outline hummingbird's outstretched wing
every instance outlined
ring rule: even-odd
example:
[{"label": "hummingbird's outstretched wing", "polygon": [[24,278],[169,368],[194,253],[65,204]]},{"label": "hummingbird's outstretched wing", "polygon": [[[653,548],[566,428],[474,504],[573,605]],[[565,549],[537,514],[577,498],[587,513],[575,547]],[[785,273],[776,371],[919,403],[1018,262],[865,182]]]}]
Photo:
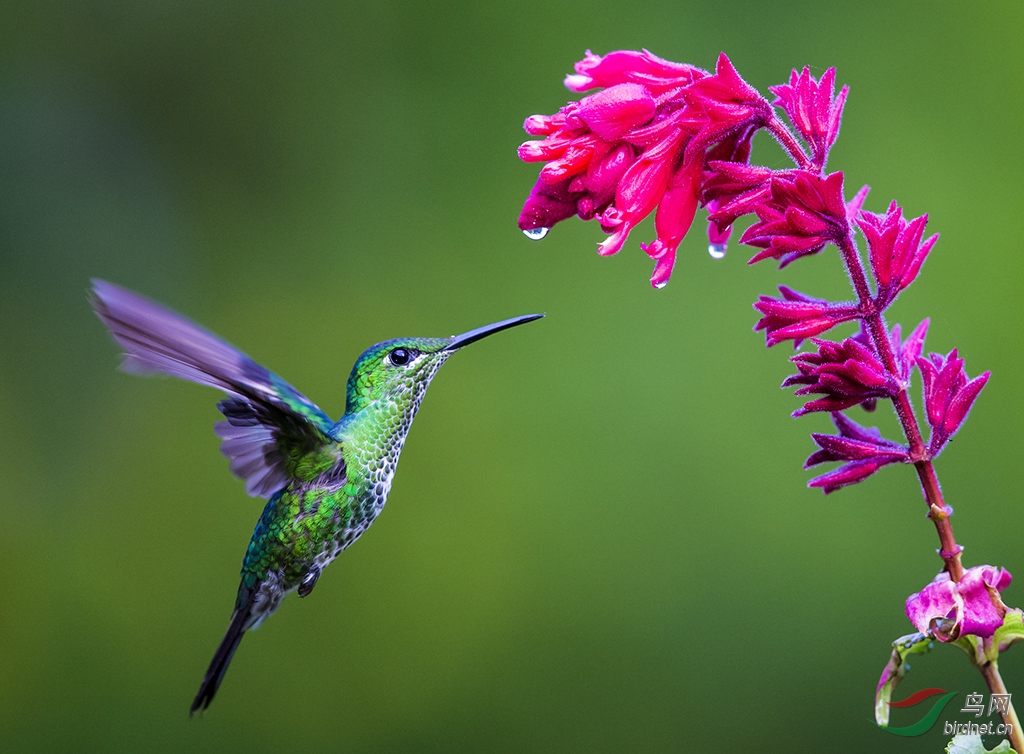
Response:
[{"label": "hummingbird's outstretched wing", "polygon": [[231,396],[217,404],[227,420],[216,423],[215,430],[222,439],[221,450],[230,460],[231,471],[245,480],[248,494],[268,498],[290,479],[307,458],[325,453],[333,444],[328,432],[334,423],[324,412],[292,386],[219,337],[185,317],[141,295],[102,280],[93,280],[92,307],[126,353],[121,369],[140,375],[164,373],[221,389]]}]

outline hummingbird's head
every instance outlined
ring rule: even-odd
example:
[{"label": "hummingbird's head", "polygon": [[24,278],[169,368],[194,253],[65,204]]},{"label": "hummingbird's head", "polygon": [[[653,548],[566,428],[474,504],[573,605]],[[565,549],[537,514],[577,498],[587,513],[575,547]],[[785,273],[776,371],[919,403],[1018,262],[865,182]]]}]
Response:
[{"label": "hummingbird's head", "polygon": [[414,412],[435,373],[450,356],[462,347],[499,331],[540,318],[543,314],[532,314],[513,318],[472,330],[463,334],[446,338],[401,338],[381,342],[364,351],[354,365],[347,384],[346,414],[355,413],[380,400],[392,401],[403,407],[409,404]]}]

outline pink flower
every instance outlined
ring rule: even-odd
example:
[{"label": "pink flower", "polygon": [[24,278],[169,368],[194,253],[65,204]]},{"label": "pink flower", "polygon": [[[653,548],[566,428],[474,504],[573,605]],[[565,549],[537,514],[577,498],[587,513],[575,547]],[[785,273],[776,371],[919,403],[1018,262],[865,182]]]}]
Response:
[{"label": "pink flower", "polygon": [[715,224],[719,231],[726,231],[740,217],[753,212],[755,207],[769,200],[771,196],[773,171],[767,168],[751,166],[743,162],[709,160],[702,182],[702,198],[709,210],[709,220]]},{"label": "pink flower", "polygon": [[881,311],[888,307],[901,291],[910,285],[919,273],[922,265],[938,239],[938,234],[933,235],[922,243],[923,232],[927,222],[927,214],[909,221],[903,220],[901,208],[893,201],[884,217],[868,212],[861,212],[857,223],[867,240],[870,262],[877,284],[876,304]]},{"label": "pink flower", "polygon": [[[602,229],[611,236],[599,245],[598,254],[611,255],[620,251],[632,229],[650,213],[659,203],[667,190],[672,173],[672,162],[664,159],[651,158],[645,153],[625,172],[617,185],[613,204],[605,209],[599,219]],[[666,151],[674,151],[673,145],[666,145]]]},{"label": "pink flower", "polygon": [[[770,88],[813,153],[810,160],[762,95],[742,79],[725,53],[719,55],[714,73],[662,59],[645,51],[615,51],[601,57],[588,51],[564,84],[576,92],[601,89],[549,116],[533,115],[523,125],[529,133],[546,138],[522,145],[519,156],[525,161],[546,161],[540,177],[549,186],[585,173],[586,177],[553,191],[538,184],[519,219],[522,230],[537,231],[568,217],[569,198],[575,202],[575,213],[584,219],[597,218],[609,238],[599,245],[599,254],[610,255],[621,250],[633,228],[657,207],[656,240],[641,247],[657,262],[651,283],[660,288],[670,278],[679,242],[690,229],[699,199],[709,210],[708,241],[713,256],[722,256],[736,218],[754,212],[759,218],[740,241],[764,249],[750,261],[775,258],[783,267],[799,257],[819,252],[827,243],[846,238],[850,224],[842,193],[842,173],[821,176],[827,155],[837,137],[848,88],[835,93],[835,69],[830,69],[817,81],[807,69],[792,72],[789,83]],[[753,135],[767,127],[798,163],[797,170],[779,171],[748,166]],[[867,192],[862,189],[847,211],[856,216]],[[595,171],[591,167],[612,156],[615,169]]]},{"label": "pink flower", "polygon": [[575,176],[569,186],[570,193],[577,198],[577,213],[582,220],[590,220],[605,210],[614,199],[619,182],[635,160],[634,148],[626,143],[620,143],[599,158],[591,161],[585,173]]},{"label": "pink flower", "polygon": [[663,288],[670,276],[674,265],[678,245],[689,230],[695,215],[698,203],[698,192],[700,180],[700,164],[696,162],[680,167],[672,177],[666,190],[659,204],[655,218],[656,240],[650,244],[641,244],[641,248],[653,259],[657,261],[650,283],[657,288]]},{"label": "pink flower", "polygon": [[830,67],[817,82],[811,74],[806,66],[802,73],[792,72],[788,84],[768,87],[778,98],[771,104],[783,107],[793,124],[812,149],[812,160],[817,169],[824,169],[828,153],[838,136],[843,108],[850,88],[844,85],[837,98],[834,93],[835,69]]},{"label": "pink flower", "polygon": [[932,457],[937,456],[951,437],[955,434],[966,419],[975,401],[990,377],[989,370],[969,381],[964,366],[964,360],[958,357],[957,349],[953,349],[947,356],[932,352],[928,358],[918,357],[916,363],[922,375],[924,399],[928,421],[932,431],[928,449]]},{"label": "pink flower", "polygon": [[821,449],[808,457],[804,469],[823,463],[839,461],[847,462],[838,469],[811,480],[807,486],[822,488],[825,494],[866,479],[887,464],[909,462],[908,449],[904,446],[883,438],[877,428],[867,428],[862,426],[840,413],[834,412],[831,419],[839,431],[838,436],[812,433],[812,437]]},{"label": "pink flower", "polygon": [[[889,338],[893,352],[896,357],[899,378],[905,383],[909,380],[910,374],[922,351],[930,320],[926,318],[914,329],[905,341],[901,340],[901,329],[899,324],[894,325]],[[860,336],[863,342],[870,342],[867,334],[862,331]]]},{"label": "pink flower", "polygon": [[649,122],[654,116],[656,107],[654,97],[641,85],[630,83],[622,83],[581,99],[576,115],[599,137],[608,142],[615,142],[632,129]]},{"label": "pink flower", "polygon": [[523,143],[518,152],[524,161],[547,161],[519,217],[519,228],[525,231],[546,229],[576,213],[583,219],[591,219],[605,210],[613,201],[620,180],[635,160],[635,149],[628,143],[613,144],[590,131],[588,121],[604,133],[611,134],[636,124],[638,118],[650,117],[651,100],[641,88],[632,84],[619,86],[609,94],[602,92],[578,103],[570,103],[554,116],[534,115],[523,125],[530,134],[547,136],[544,140]]},{"label": "pink flower", "polygon": [[655,94],[687,85],[709,73],[692,65],[676,63],[662,59],[647,51],[614,51],[602,57],[587,50],[585,58],[574,66],[576,73],[567,76],[564,83],[570,91],[583,92],[593,88],[608,87],[627,82],[641,84]]},{"label": "pink flower", "polygon": [[874,350],[853,338],[848,338],[840,343],[814,338],[813,343],[818,346],[818,351],[801,353],[789,359],[799,368],[799,374],[788,377],[781,386],[804,385],[796,391],[796,395],[819,394],[825,396],[810,401],[793,413],[794,418],[816,411],[837,412],[868,400],[891,397],[897,390]]},{"label": "pink flower", "polygon": [[991,637],[1002,624],[1007,609],[998,594],[1013,580],[1011,574],[1006,569],[985,565],[968,568],[959,582],[952,582],[947,572],[943,571],[921,591],[910,596],[906,602],[906,615],[919,632],[933,635],[942,642],[954,641],[962,635],[973,635],[985,638]]},{"label": "pink flower", "polygon": [[857,318],[861,315],[854,304],[835,304],[822,299],[814,298],[784,286],[779,286],[782,299],[761,295],[753,307],[763,315],[754,327],[755,331],[765,330],[766,345],[770,347],[786,340],[794,339],[794,346],[798,347],[803,340],[824,332],[842,322]]},{"label": "pink flower", "polygon": [[[690,66],[676,66],[646,53],[600,57],[590,55],[576,67],[581,76],[590,76],[588,85],[605,84],[608,88],[569,104],[554,116],[532,115],[523,126],[530,133],[547,137],[541,141],[526,142],[518,150],[523,161],[547,161],[521,213],[518,226],[525,231],[547,228],[575,213],[583,219],[597,218],[610,237],[597,249],[602,256],[619,252],[632,229],[662,202],[666,207],[657,220],[658,241],[647,250],[659,262],[652,282],[660,286],[668,278],[678,245],[694,217],[700,167],[676,167],[686,135],[675,123],[672,107],[660,107],[655,95],[665,96],[663,90],[687,84],[706,74]],[[639,75],[627,75],[626,64],[642,66]],[[584,79],[572,79],[584,89]]]},{"label": "pink flower", "polygon": [[[672,272],[678,246],[691,227],[701,196],[707,160],[746,165],[753,135],[772,115],[770,104],[743,80],[724,54],[719,57],[715,73],[663,60],[648,52],[617,51],[602,57],[590,53],[576,65],[576,74],[567,77],[566,86],[575,91],[604,88],[567,105],[554,115],[533,115],[523,125],[528,133],[545,138],[524,143],[519,150],[521,160],[546,162],[518,220],[523,231],[541,231],[575,214],[584,219],[597,218],[608,238],[597,249],[602,256],[618,253],[635,227],[656,208],[656,240],[641,247],[657,263],[650,282],[657,288],[665,285]],[[731,229],[723,214],[709,232],[709,240],[717,248],[726,244]]]},{"label": "pink flower", "polygon": [[690,120],[697,128],[691,149],[703,152],[712,144],[740,130],[748,131],[750,139],[754,130],[763,126],[771,116],[771,109],[767,101],[753,88],[742,79],[726,55],[721,53],[717,62],[715,74],[700,79],[680,92],[692,112],[688,113]]},{"label": "pink flower", "polygon": [[551,185],[540,178],[536,183],[522,209],[518,223],[521,230],[528,231],[549,227],[577,213],[577,199],[568,192],[571,179],[567,178]]},{"label": "pink flower", "polygon": [[804,169],[773,173],[771,184],[771,195],[754,207],[759,221],[748,228],[740,242],[764,249],[749,261],[753,263],[769,258],[779,259],[781,268],[803,256],[817,253],[829,242],[837,242],[847,234],[846,207],[843,196],[843,173],[837,172],[823,178]]}]

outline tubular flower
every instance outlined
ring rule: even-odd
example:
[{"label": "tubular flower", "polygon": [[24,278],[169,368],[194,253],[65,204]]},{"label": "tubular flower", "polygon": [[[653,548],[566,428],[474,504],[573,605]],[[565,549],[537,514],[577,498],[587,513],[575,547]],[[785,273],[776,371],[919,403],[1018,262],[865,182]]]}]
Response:
[{"label": "tubular flower", "polygon": [[928,449],[932,457],[937,456],[951,437],[955,434],[966,419],[974,403],[990,376],[989,370],[973,379],[968,379],[964,366],[964,360],[958,357],[957,349],[953,349],[947,356],[932,352],[927,358],[917,357],[916,363],[922,375],[924,399],[928,421],[932,431]]},{"label": "tubular flower", "polygon": [[699,79],[681,91],[681,96],[690,107],[687,117],[696,127],[696,135],[690,149],[703,151],[709,146],[738,131],[758,128],[764,125],[772,114],[767,100],[741,78],[727,56],[723,52],[718,58],[715,74]]},{"label": "tubular flower", "polygon": [[843,173],[837,172],[823,178],[809,171],[794,170],[772,174],[771,196],[753,207],[759,221],[748,228],[740,242],[764,249],[750,260],[751,264],[770,258],[778,259],[782,268],[801,257],[820,252],[826,243],[839,241],[847,232],[846,207],[843,197]]},{"label": "tubular flower", "polygon": [[[703,173],[701,177],[701,200],[705,205],[709,214],[707,230],[709,250],[713,257],[724,256],[731,233],[731,224],[739,215],[734,216],[727,222],[712,217],[720,212],[720,202],[708,193],[706,181],[714,178],[716,174],[713,165],[722,164],[739,168],[747,167],[752,145],[752,140],[757,128],[751,125],[725,138],[707,152]],[[766,186],[771,172],[766,170],[765,182]]]},{"label": "tubular flower", "polygon": [[938,239],[938,234],[934,234],[922,243],[922,237],[927,221],[927,214],[907,222],[902,216],[902,209],[893,201],[884,217],[865,211],[861,212],[857,222],[868,243],[870,263],[877,282],[876,305],[883,310],[917,277],[925,260]]},{"label": "tubular flower", "polygon": [[649,117],[650,100],[643,88],[633,85],[623,85],[595,102],[570,103],[554,116],[531,116],[523,125],[530,134],[547,136],[543,141],[526,142],[519,149],[520,158],[526,161],[547,161],[519,217],[519,227],[526,232],[546,229],[576,213],[583,219],[591,219],[611,204],[620,180],[633,163],[635,156],[633,148],[627,143],[612,144],[591,131],[583,116],[606,134],[614,133],[640,118]]},{"label": "tubular flower", "polygon": [[694,162],[680,168],[672,177],[658,207],[655,217],[656,240],[650,244],[641,243],[641,248],[657,263],[650,282],[657,288],[664,287],[671,275],[678,246],[690,228],[697,209],[700,178],[700,163]]},{"label": "tubular flower", "polygon": [[666,160],[649,158],[645,155],[639,159],[625,172],[616,189],[614,203],[605,209],[599,219],[602,229],[611,236],[599,245],[597,252],[603,256],[615,254],[620,251],[632,229],[650,213],[663,198],[672,176],[672,163]]},{"label": "tubular flower", "polygon": [[659,58],[648,51],[614,51],[604,56],[595,55],[587,49],[584,59],[574,65],[575,74],[567,75],[563,84],[572,92],[582,92],[595,88],[608,87],[627,82],[641,84],[654,94],[688,85],[695,80],[708,75],[706,71],[691,65],[676,63]]},{"label": "tubular flower", "polygon": [[[588,51],[564,84],[575,93],[599,90],[565,106],[556,115],[533,115],[523,124],[528,133],[545,138],[520,146],[521,160],[547,162],[520,216],[518,225],[532,238],[542,238],[552,225],[570,216],[570,204],[581,219],[597,218],[609,238],[598,247],[601,255],[617,254],[635,226],[657,207],[656,240],[642,247],[657,262],[651,283],[661,288],[670,276],[679,242],[691,228],[697,200],[709,210],[708,249],[713,257],[723,257],[734,221],[744,214],[757,213],[758,220],[740,240],[763,250],[750,261],[775,258],[784,266],[846,236],[866,194],[866,188],[851,202],[849,219],[843,208],[842,173],[821,176],[829,150],[837,139],[848,88],[835,92],[835,69],[830,69],[817,81],[807,69],[792,72],[788,83],[772,87],[778,105],[788,114],[797,135],[787,129],[768,100],[742,79],[724,52],[718,58],[714,72],[665,60],[645,51],[615,51],[601,57]],[[762,128],[768,128],[793,157],[799,169],[778,171],[748,166],[753,135]],[[798,143],[800,136],[812,150],[809,158]],[[553,191],[550,187],[569,177],[575,179]]]},{"label": "tubular flower", "polygon": [[890,342],[897,361],[897,367],[900,379],[906,384],[909,380],[911,372],[921,354],[930,321],[927,317],[913,330],[906,340],[901,340],[901,329],[899,324],[894,325],[890,337]]},{"label": "tubular flower", "polygon": [[[609,238],[598,247],[601,255],[615,254],[621,249],[632,229],[663,201],[667,207],[657,224],[658,240],[648,251],[658,262],[652,282],[661,287],[668,278],[679,241],[689,228],[695,209],[700,165],[677,167],[687,134],[677,125],[669,107],[659,110],[656,96],[685,84],[706,73],[690,66],[676,67],[645,52],[602,59],[591,55],[577,66],[578,78],[570,77],[573,87],[588,88],[602,83],[609,87],[568,105],[552,116],[534,115],[523,125],[528,132],[546,139],[523,144],[518,151],[522,160],[547,162],[519,217],[519,227],[525,231],[543,231],[574,214],[585,220],[597,218]],[[642,76],[626,76],[622,68],[627,63],[647,64]]]},{"label": "tubular flower", "polygon": [[788,377],[781,387],[803,386],[796,390],[796,395],[819,394],[825,396],[810,401],[793,413],[794,418],[816,411],[837,412],[868,400],[891,397],[897,390],[885,368],[872,349],[853,338],[848,338],[840,343],[814,338],[812,342],[818,346],[818,352],[806,352],[798,354],[790,359],[798,368],[799,374]]},{"label": "tubular flower", "polygon": [[842,322],[857,318],[861,315],[854,304],[835,304],[822,299],[814,298],[784,286],[778,286],[783,298],[777,298],[761,295],[753,307],[763,315],[754,328],[756,332],[764,329],[768,348],[791,338],[797,348],[804,339],[820,334]]},{"label": "tubular flower", "polygon": [[823,463],[839,461],[846,462],[840,468],[811,480],[807,486],[822,488],[825,494],[866,479],[887,464],[909,462],[908,449],[904,446],[883,438],[877,428],[866,428],[835,411],[832,415],[832,420],[839,432],[838,436],[812,433],[812,437],[820,449],[807,458],[804,468],[809,468]]},{"label": "tubular flower", "polygon": [[520,227],[528,231],[546,228],[577,213],[577,198],[570,194],[569,187],[571,179],[567,178],[561,181],[550,184],[543,180],[538,180],[525,203],[519,218]]},{"label": "tubular flower", "polygon": [[959,582],[952,582],[947,572],[943,571],[921,591],[910,596],[906,601],[906,614],[910,621],[919,631],[933,636],[943,642],[954,641],[962,635],[973,635],[984,638],[991,637],[1002,624],[1007,608],[998,594],[1013,580],[1011,574],[1005,569],[987,565],[968,568]]},{"label": "tubular flower", "polygon": [[[702,193],[708,160],[744,165],[749,158],[752,135],[773,116],[769,103],[740,77],[726,55],[720,55],[714,74],[695,67],[665,61],[648,52],[617,51],[602,57],[588,53],[565,83],[573,92],[601,88],[551,115],[533,115],[524,122],[525,131],[542,139],[526,142],[518,149],[521,160],[546,163],[519,217],[519,227],[534,238],[541,238],[551,226],[575,214],[582,219],[597,219],[608,237],[598,248],[600,255],[618,253],[635,226],[656,209],[656,240],[641,247],[657,263],[650,282],[656,287],[663,287],[671,274],[678,245],[691,227]],[[716,228],[708,231],[712,250],[724,252],[731,222],[716,221]]]},{"label": "tubular flower", "polygon": [[837,97],[834,92],[835,78],[835,68],[829,68],[817,82],[810,72],[806,66],[801,73],[792,72],[788,84],[768,87],[778,97],[772,104],[783,108],[800,134],[811,147],[813,164],[820,170],[824,168],[828,154],[838,135],[843,109],[849,88],[844,86]]},{"label": "tubular flower", "polygon": [[[916,359],[920,356],[930,320],[924,319],[905,340],[902,340],[900,324],[895,324],[889,335],[889,341],[895,360],[895,371],[893,375],[893,384],[898,385],[908,386],[911,372],[916,364]],[[871,337],[866,328],[864,320],[861,320],[859,331],[851,339],[870,349],[874,348]],[[867,411],[874,411],[876,404],[876,399],[872,398],[861,402],[861,407]]]},{"label": "tubular flower", "polygon": [[754,207],[770,199],[773,171],[767,168],[752,166],[742,162],[712,160],[708,162],[702,183],[702,199],[709,210],[709,219],[721,233],[729,230],[736,219],[754,211]]}]

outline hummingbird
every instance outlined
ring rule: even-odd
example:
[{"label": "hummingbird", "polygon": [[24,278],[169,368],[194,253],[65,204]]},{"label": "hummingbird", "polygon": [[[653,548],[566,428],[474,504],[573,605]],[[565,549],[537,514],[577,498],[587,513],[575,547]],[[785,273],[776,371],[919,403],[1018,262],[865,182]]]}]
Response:
[{"label": "hummingbird", "polygon": [[432,378],[451,355],[463,347],[495,333],[541,318],[542,314],[522,315],[450,337],[391,339],[369,347],[356,361],[347,380],[345,412],[337,423],[300,392],[229,343],[189,319],[137,293],[102,280],[93,280],[91,307],[125,352],[121,369],[141,376],[162,373],[220,389],[228,396],[217,404],[225,419],[214,424],[232,472],[244,480],[247,494],[268,499],[242,560],[241,579],[228,629],[217,649],[190,709],[190,715],[207,710],[243,637],[278,609],[286,595],[295,590],[301,598],[311,594],[324,568],[364,533],[383,509],[406,437]]}]

